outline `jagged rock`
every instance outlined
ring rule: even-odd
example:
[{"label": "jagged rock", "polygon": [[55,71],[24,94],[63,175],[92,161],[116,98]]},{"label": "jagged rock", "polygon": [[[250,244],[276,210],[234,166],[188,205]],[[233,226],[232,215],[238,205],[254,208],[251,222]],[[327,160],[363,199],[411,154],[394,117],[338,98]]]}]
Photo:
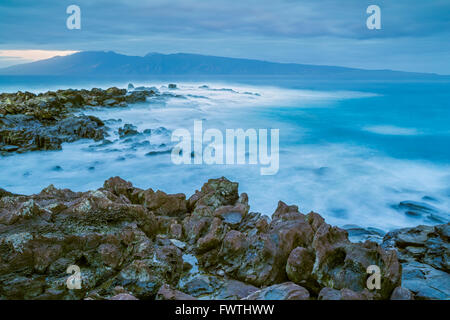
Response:
[{"label": "jagged rock", "polygon": [[177,239],[181,239],[183,236],[183,228],[181,224],[179,223],[171,223],[169,229],[169,235]]},{"label": "jagged rock", "polygon": [[[441,211],[437,208],[425,202],[409,201],[402,201],[397,205],[391,206],[395,209],[403,213],[409,217],[416,218],[423,218],[432,223],[441,223],[448,222],[448,215]],[[424,198],[427,199],[427,197]]]},{"label": "jagged rock", "polygon": [[191,296],[180,291],[176,290],[172,288],[169,285],[165,284],[160,287],[160,288],[157,294],[156,299],[157,300],[197,300],[197,299]]},{"label": "jagged rock", "polygon": [[189,208],[193,208],[194,215],[205,216],[212,216],[215,210],[220,206],[233,205],[239,199],[238,190],[238,184],[231,182],[223,177],[219,179],[210,179],[202,188],[189,198]]},{"label": "jagged rock", "polygon": [[60,150],[62,142],[72,142],[84,138],[93,139],[97,141],[105,138],[107,129],[101,120],[92,116],[75,116],[74,112],[90,107],[98,107],[102,106],[113,107],[125,107],[128,103],[132,103],[145,101],[147,97],[158,94],[155,90],[133,91],[129,93],[124,89],[113,87],[106,90],[95,88],[91,90],[76,90],[70,89],[36,94],[28,92],[6,93],[0,93],[0,152],[4,155],[14,152],[25,152],[39,150]]},{"label": "jagged rock", "polygon": [[123,269],[113,281],[114,285],[120,285],[141,299],[151,298],[155,297],[159,289],[164,283],[168,283],[174,285],[178,282],[183,268],[181,253],[175,246],[164,246],[162,247],[157,247],[152,254],[148,258],[141,260],[135,260]]},{"label": "jagged rock", "polygon": [[209,251],[219,246],[223,239],[224,229],[222,221],[218,218],[214,218],[211,223],[209,230],[206,234],[197,241],[197,253],[201,253]]},{"label": "jagged rock", "polygon": [[323,223],[318,229],[314,237],[312,245],[316,255],[316,259],[313,271],[313,275],[319,284],[324,287],[328,287],[338,289],[348,288],[356,292],[360,292],[366,289],[367,271],[367,267],[371,265],[375,265],[379,267],[381,271],[381,289],[376,291],[376,295],[385,299],[389,298],[391,293],[395,287],[399,286],[401,281],[401,266],[397,259],[396,252],[392,250],[387,251],[377,244],[373,242],[367,241],[363,243],[351,243],[348,239],[348,235],[346,231]]},{"label": "jagged rock", "polygon": [[227,274],[241,281],[260,286],[264,284],[268,285],[287,280],[285,269],[287,260],[290,253],[297,246],[307,246],[311,243],[313,235],[312,229],[306,220],[304,215],[300,214],[295,206],[290,207],[281,202],[278,207],[268,228],[267,232],[258,232],[256,225],[253,230],[248,232],[246,250],[234,250],[229,236],[219,252],[219,257],[220,265]]},{"label": "jagged rock", "polygon": [[238,281],[230,279],[225,280],[221,287],[216,290],[210,297],[211,299],[228,300],[240,300],[245,298],[258,290],[258,288],[254,286]]},{"label": "jagged rock", "polygon": [[328,287],[324,287],[320,292],[318,296],[318,300],[371,300],[372,296],[368,290],[366,289],[361,292],[355,292],[351,290],[346,288],[339,290],[333,289]]},{"label": "jagged rock", "polygon": [[285,283],[273,285],[257,291],[245,298],[245,300],[309,300],[310,296],[308,291],[306,289],[291,282],[287,282]]},{"label": "jagged rock", "polygon": [[410,291],[414,294],[416,299],[448,299],[450,295],[449,254],[450,252],[449,237],[450,231],[450,223],[434,226],[419,226],[412,228],[404,228],[390,232],[383,238],[383,246],[397,250],[399,254],[399,259],[403,263],[402,286]]},{"label": "jagged rock", "polygon": [[393,290],[390,300],[414,300],[414,296],[412,292],[409,290],[405,288],[401,287],[398,287]]},{"label": "jagged rock", "polygon": [[220,279],[214,276],[204,275],[197,275],[192,279],[188,281],[182,286],[181,290],[186,293],[192,296],[197,297],[201,297],[206,295],[210,295],[214,294],[217,289],[221,287],[222,283]]},{"label": "jagged rock", "polygon": [[177,216],[187,212],[187,208],[186,197],[184,194],[177,194],[169,195],[159,190],[155,192],[151,189],[149,189],[144,191],[138,195],[139,199],[143,205],[151,211],[158,215],[173,216]]},{"label": "jagged rock", "polygon": [[134,125],[130,124],[125,124],[123,127],[118,129],[118,132],[119,136],[121,139],[139,134],[136,127]]},{"label": "jagged rock", "polygon": [[450,297],[450,275],[446,272],[434,268],[429,265],[414,261],[414,262],[403,263],[403,269],[402,286],[412,292],[417,300],[448,300]]},{"label": "jagged rock", "polygon": [[327,287],[325,287],[319,292],[318,299],[319,300],[341,300],[341,292],[338,290]]},{"label": "jagged rock", "polygon": [[103,188],[113,193],[117,196],[123,195],[127,197],[130,197],[134,189],[132,183],[124,180],[117,176],[109,179],[104,182]]},{"label": "jagged rock", "polygon": [[402,262],[417,261],[431,266],[437,269],[448,273],[450,270],[450,245],[449,241],[450,227],[450,223],[436,226],[418,226],[414,228],[406,228],[393,231],[386,234],[383,240],[383,246],[390,248],[396,248],[399,253],[399,257]]},{"label": "jagged rock", "polygon": [[[312,276],[312,272],[314,265],[315,260],[315,256],[313,251],[302,247],[296,247],[290,254],[286,266],[286,272],[289,279],[290,280],[297,284],[304,284],[313,281]],[[314,285],[311,283],[307,285],[310,287]]]},{"label": "jagged rock", "polygon": [[[238,194],[238,185],[223,178],[210,180],[187,201],[184,194],[170,195],[161,191],[143,190],[118,177],[107,179],[101,189],[85,192],[74,192],[49,186],[36,195],[24,196],[1,191],[0,196],[0,299],[109,299],[121,294],[128,294],[139,299],[175,299],[185,294],[195,298],[216,299],[309,299],[310,295],[324,299],[387,299],[405,294],[396,288],[400,286],[401,268],[394,251],[384,249],[374,242],[351,243],[345,230],[328,225],[321,216],[313,212],[306,215],[299,212],[297,206],[289,206],[280,201],[271,219],[258,213],[249,212],[247,194]],[[409,289],[419,298],[443,298],[448,296],[446,286],[448,274],[426,265],[413,265],[411,261],[406,266],[402,287]],[[402,251],[414,244],[429,247],[429,257],[433,253],[431,243],[443,246],[448,242],[448,226],[438,226],[420,233],[419,240],[408,240]],[[381,268],[381,289],[369,292],[366,288],[367,266],[374,264]],[[82,276],[82,290],[68,290],[65,284],[68,276],[66,272],[69,265],[79,265]]]},{"label": "jagged rock", "polygon": [[[43,123],[38,120],[20,115],[8,115],[0,120],[0,149],[5,152],[23,152],[37,150],[60,150],[63,142],[73,142],[85,138],[92,139],[96,141],[102,140],[107,134],[107,129],[101,120],[93,116],[76,116],[46,123]],[[4,148],[11,145],[15,146],[13,148],[9,147]]]},{"label": "jagged rock", "polygon": [[127,293],[120,293],[110,298],[109,300],[140,300],[135,297],[134,296]]},{"label": "jagged rock", "polygon": [[1,188],[0,189],[0,198],[7,196],[10,196],[14,195],[12,193],[5,190]]},{"label": "jagged rock", "polygon": [[112,99],[108,99],[103,101],[103,105],[108,106],[112,106],[118,104],[118,101],[114,99],[110,98]]},{"label": "jagged rock", "polygon": [[342,228],[346,230],[348,232],[349,236],[349,240],[353,242],[363,242],[367,240],[373,241],[379,243],[381,243],[384,235],[386,233],[379,229],[370,227],[366,228],[363,228],[359,226],[355,225],[344,225]]},{"label": "jagged rock", "polygon": [[148,97],[156,93],[153,91],[142,90],[138,90],[138,88],[135,89],[135,90],[128,94],[125,98],[126,102],[128,103],[132,103],[145,102],[147,98]]}]

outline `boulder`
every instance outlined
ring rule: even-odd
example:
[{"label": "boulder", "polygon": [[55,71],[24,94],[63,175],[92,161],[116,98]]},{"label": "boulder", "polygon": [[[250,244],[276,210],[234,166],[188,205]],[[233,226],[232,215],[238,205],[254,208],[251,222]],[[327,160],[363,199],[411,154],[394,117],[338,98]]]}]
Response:
[{"label": "boulder", "polygon": [[291,282],[284,283],[273,285],[257,291],[246,297],[245,300],[309,300],[310,296],[308,291],[306,289]]},{"label": "boulder", "polygon": [[160,288],[157,294],[156,299],[157,300],[197,300],[197,299],[191,296],[180,291],[174,289],[168,285],[164,283]]},{"label": "boulder", "polygon": [[223,177],[218,179],[210,179],[207,183],[203,185],[200,191],[195,191],[197,192],[188,199],[188,207],[193,209],[193,214],[201,216],[213,216],[214,211],[221,206],[234,205],[239,198],[238,191],[238,184],[230,181]]},{"label": "boulder", "polygon": [[402,262],[415,261],[429,265],[439,270],[450,272],[450,245],[449,241],[450,223],[434,226],[419,226],[412,228],[404,228],[390,232],[383,238],[383,246],[387,248],[395,248],[399,253],[399,257]]},{"label": "boulder", "polygon": [[328,287],[325,287],[320,291],[318,296],[318,300],[371,300],[372,298],[372,294],[366,289],[361,292],[356,292],[346,288],[344,288],[340,290],[333,289]]},{"label": "boulder", "polygon": [[317,287],[312,276],[312,271],[314,266],[315,260],[315,255],[313,251],[309,249],[302,247],[297,247],[293,250],[292,250],[287,261],[286,268],[286,272],[288,279],[297,284],[305,285],[310,288],[313,287]]},{"label": "boulder", "polygon": [[367,268],[372,265],[379,266],[381,273],[381,289],[375,291],[375,296],[381,299],[385,299],[389,298],[394,288],[400,285],[401,281],[401,266],[394,250],[384,250],[381,246],[376,243],[369,241],[362,243],[351,243],[348,239],[348,235],[345,230],[323,223],[318,229],[314,237],[312,245],[316,255],[316,258],[312,274],[321,286],[340,290],[346,288],[356,292],[360,292],[366,289],[366,281],[368,277]]},{"label": "boulder", "polygon": [[[172,195],[150,189],[142,190],[117,176],[107,180],[101,189],[84,192],[74,192],[49,186],[36,195],[14,195],[2,190],[0,195],[0,299],[124,299],[134,297],[138,299],[310,299],[310,295],[325,300],[410,299],[413,295],[417,299],[449,299],[447,264],[449,225],[404,229],[386,234],[382,245],[369,241],[354,243],[349,241],[347,231],[327,224],[319,214],[312,212],[306,215],[299,212],[298,207],[280,202],[271,219],[261,214],[249,211],[247,194],[238,194],[238,185],[223,178],[210,180],[187,201],[184,194]],[[81,269],[82,289],[70,290],[66,287],[67,267],[77,265]],[[381,289],[367,290],[368,267],[376,265],[380,268]],[[397,250],[403,265],[403,271],[397,256]]]},{"label": "boulder", "polygon": [[254,286],[238,281],[230,279],[224,281],[220,288],[217,289],[210,297],[211,299],[226,300],[240,300],[245,298],[258,290],[258,288]]},{"label": "boulder", "polygon": [[446,272],[434,268],[429,265],[414,261],[414,262],[403,263],[402,287],[411,291],[414,295],[416,300],[448,300],[450,297],[450,275]]},{"label": "boulder", "polygon": [[392,293],[390,300],[414,300],[414,294],[409,290],[405,288],[401,287],[396,287]]},{"label": "boulder", "polygon": [[138,201],[144,205],[147,209],[153,212],[157,215],[166,216],[178,216],[187,213],[187,207],[186,196],[183,194],[176,194],[170,195],[158,190],[159,191],[154,192],[151,188],[142,192],[138,196]]},{"label": "boulder", "polygon": [[110,298],[109,300],[138,300],[137,298],[130,294],[126,293],[120,293]]},{"label": "boulder", "polygon": [[125,124],[123,127],[118,129],[118,132],[119,136],[121,139],[139,134],[136,127],[134,125],[130,124]]}]

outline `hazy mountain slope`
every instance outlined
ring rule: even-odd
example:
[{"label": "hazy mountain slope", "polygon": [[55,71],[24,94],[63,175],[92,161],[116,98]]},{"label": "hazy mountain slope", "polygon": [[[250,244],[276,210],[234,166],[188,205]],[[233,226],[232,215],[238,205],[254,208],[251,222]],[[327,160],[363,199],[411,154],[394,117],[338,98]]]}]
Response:
[{"label": "hazy mountain slope", "polygon": [[143,57],[122,55],[112,52],[92,52],[88,51],[62,57],[57,57],[30,63],[12,66],[7,68],[0,69],[0,74],[7,75],[87,75],[91,76],[118,75],[193,75],[197,74],[210,75],[294,75],[321,78],[328,77],[339,78],[380,79],[442,78],[434,74],[426,74],[402,72],[386,70],[366,70],[340,67],[277,63],[256,60],[231,58],[180,53],[176,54],[164,54],[152,53]]}]

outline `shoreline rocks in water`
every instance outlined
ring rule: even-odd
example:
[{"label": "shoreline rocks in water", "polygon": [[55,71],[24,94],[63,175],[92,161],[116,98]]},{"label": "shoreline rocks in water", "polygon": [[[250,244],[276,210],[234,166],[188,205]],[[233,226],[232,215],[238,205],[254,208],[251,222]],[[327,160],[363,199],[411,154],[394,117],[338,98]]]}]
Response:
[{"label": "shoreline rocks in water", "polygon": [[417,299],[449,299],[450,297],[450,223],[434,226],[419,226],[412,228],[406,228],[390,232],[386,234],[383,240],[382,246],[386,248],[393,248],[397,249],[399,258],[403,266],[402,282],[403,286],[413,292]]},{"label": "shoreline rocks in water", "polygon": [[[139,189],[118,177],[108,179],[101,189],[85,192],[76,192],[51,186],[32,196],[15,195],[0,189],[0,299],[273,299],[332,299],[343,300],[366,299],[412,299],[416,293],[416,298],[449,298],[428,293],[412,285],[402,266],[422,273],[423,265],[448,275],[448,257],[442,249],[448,250],[448,224],[420,232],[418,240],[414,240],[416,232],[403,229],[386,235],[382,246],[374,242],[354,243],[349,241],[347,231],[330,225],[317,213],[301,214],[296,207],[280,202],[272,218],[250,211],[247,194],[238,194],[238,184],[223,178],[210,180],[188,200],[184,194],[167,194],[161,191]],[[72,264],[81,268],[82,287],[78,290],[70,290],[66,288],[67,269]],[[369,275],[366,271],[369,265],[378,265],[381,271],[381,290],[368,290],[365,285]],[[417,257],[418,250],[406,249],[412,246],[426,249]],[[436,238],[440,247],[435,248]],[[415,270],[414,263],[421,265]]]},{"label": "shoreline rocks in water", "polygon": [[150,89],[128,91],[124,89],[112,87],[105,90],[97,88],[90,90],[77,90],[69,89],[65,90],[49,91],[45,93],[36,94],[28,92],[4,93],[0,94],[0,155],[6,155],[13,152],[19,153],[38,150],[60,150],[62,142],[72,142],[84,138],[97,140],[105,139],[107,129],[101,120],[92,116],[76,116],[72,113],[88,108],[97,107],[125,107],[129,103],[145,102],[147,97],[157,95],[157,91]]}]

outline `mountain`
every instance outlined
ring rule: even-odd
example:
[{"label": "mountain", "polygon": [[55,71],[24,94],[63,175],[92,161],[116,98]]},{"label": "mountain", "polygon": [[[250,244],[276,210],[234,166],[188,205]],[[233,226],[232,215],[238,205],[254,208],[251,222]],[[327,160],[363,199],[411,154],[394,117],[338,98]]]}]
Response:
[{"label": "mountain", "polygon": [[231,58],[182,53],[168,54],[150,53],[143,57],[122,55],[111,51],[106,52],[100,51],[85,51],[66,56],[59,56],[44,60],[7,67],[0,70],[0,75],[58,75],[89,76],[140,75],[293,75],[311,78],[382,79],[433,79],[450,78],[449,76],[440,76],[436,74],[413,73],[388,70],[367,70],[343,67],[311,65],[287,63],[278,63],[256,60]]}]

